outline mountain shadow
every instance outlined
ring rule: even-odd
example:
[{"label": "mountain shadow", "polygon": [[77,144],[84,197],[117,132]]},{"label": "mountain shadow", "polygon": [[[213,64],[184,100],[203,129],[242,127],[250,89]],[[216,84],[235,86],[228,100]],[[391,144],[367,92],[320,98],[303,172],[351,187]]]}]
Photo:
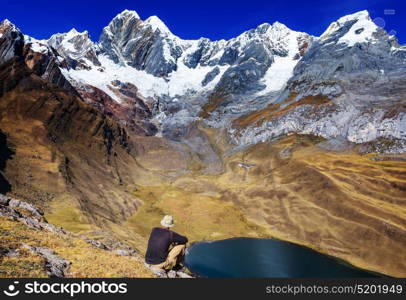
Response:
[{"label": "mountain shadow", "polygon": [[0,130],[0,193],[4,194],[10,191],[11,190],[11,186],[7,179],[4,176],[2,172],[5,169],[7,160],[11,158],[15,153],[12,149],[10,149],[7,143],[7,138],[5,134]]}]

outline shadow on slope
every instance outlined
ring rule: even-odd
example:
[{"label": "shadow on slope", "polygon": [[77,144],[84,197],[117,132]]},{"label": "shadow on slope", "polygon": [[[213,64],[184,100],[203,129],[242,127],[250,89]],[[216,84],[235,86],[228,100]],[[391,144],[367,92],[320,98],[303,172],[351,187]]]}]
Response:
[{"label": "shadow on slope", "polygon": [[10,191],[11,190],[11,186],[7,179],[5,177],[2,172],[5,168],[6,166],[7,160],[11,158],[15,153],[14,151],[10,149],[7,143],[7,138],[5,134],[0,130],[0,193],[4,194]]}]

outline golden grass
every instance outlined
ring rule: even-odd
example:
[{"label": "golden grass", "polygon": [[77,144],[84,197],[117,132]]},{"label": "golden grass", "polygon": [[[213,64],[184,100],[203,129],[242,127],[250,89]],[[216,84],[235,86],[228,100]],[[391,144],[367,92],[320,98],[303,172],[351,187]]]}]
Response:
[{"label": "golden grass", "polygon": [[[228,191],[234,196],[229,198],[241,207],[249,219],[266,228],[270,235],[312,247],[324,253],[340,257],[362,267],[395,276],[406,276],[406,255],[404,251],[406,244],[406,163],[398,161],[374,162],[370,156],[364,156],[352,151],[341,153],[328,152],[314,146],[314,139],[306,136],[289,136],[271,144],[266,143],[256,145],[245,151],[229,158],[228,167],[236,169],[235,164],[239,161],[256,166],[251,169],[237,172],[228,172],[222,176],[229,178]],[[292,157],[281,158],[280,152],[291,146]],[[239,183],[232,186],[231,181]]]},{"label": "golden grass", "polygon": [[241,236],[246,236],[259,237],[262,229],[247,221],[242,213],[233,203],[221,201],[218,196],[209,194],[205,192],[194,192],[171,185],[161,185],[163,186],[152,187],[138,186],[135,195],[144,201],[144,204],[134,216],[130,217],[125,225],[131,228],[136,232],[147,238],[152,228],[158,226],[163,215],[168,214],[172,214],[176,221],[176,226],[174,230],[187,236],[191,242],[203,240],[210,240]]},{"label": "golden grass", "polygon": [[225,100],[224,96],[218,95],[210,95],[208,99],[208,102],[203,106],[201,111],[199,115],[202,118],[208,118],[212,112],[216,110],[226,99]]},{"label": "golden grass", "polygon": [[67,230],[75,233],[79,233],[83,234],[90,231],[94,229],[94,225],[90,224],[86,217],[81,211],[77,204],[68,197],[66,196],[52,202],[47,210],[46,219],[52,224],[63,227]]},{"label": "golden grass", "polygon": [[[175,230],[188,236],[192,240],[212,240],[238,236],[275,237],[308,246],[323,253],[339,257],[360,267],[395,276],[406,276],[406,255],[404,251],[406,244],[406,163],[398,161],[374,162],[369,155],[360,155],[355,151],[340,153],[328,152],[314,145],[322,139],[310,136],[298,136],[292,135],[271,143],[257,144],[243,151],[224,157],[225,172],[217,176],[202,175],[196,172],[174,180],[171,185],[147,186],[138,186],[135,195],[145,203],[134,216],[130,217],[125,225],[147,238],[152,227],[159,225],[160,218],[165,214],[173,214],[177,223]],[[281,156],[280,151],[290,149],[292,155],[285,157]],[[241,163],[251,165],[249,169],[241,167]],[[212,142],[215,135],[208,132]],[[217,151],[223,151],[226,147],[221,146]]]},{"label": "golden grass", "polygon": [[[263,122],[271,120],[283,115],[287,112],[301,105],[331,105],[332,103],[329,99],[323,96],[307,96],[302,98],[298,101],[290,103],[298,94],[293,93],[288,97],[281,103],[274,104],[270,104],[265,108],[261,110],[255,111],[246,115],[240,117],[233,121],[233,126],[240,129],[246,127],[250,125],[260,126]],[[288,105],[282,108],[283,103]]]},{"label": "golden grass", "polygon": [[[15,249],[20,247],[22,242],[32,246],[38,246],[50,248],[55,251],[56,255],[68,260],[72,263],[67,272],[67,277],[152,277],[152,274],[143,266],[143,262],[133,258],[120,256],[108,251],[103,250],[93,247],[79,238],[71,236],[54,233],[37,231],[31,229],[21,223],[0,217],[0,233],[2,241],[2,247],[12,248]],[[14,258],[6,258],[4,257],[0,259],[0,277],[47,277],[42,258],[32,254],[26,250],[21,250],[21,256]]]}]

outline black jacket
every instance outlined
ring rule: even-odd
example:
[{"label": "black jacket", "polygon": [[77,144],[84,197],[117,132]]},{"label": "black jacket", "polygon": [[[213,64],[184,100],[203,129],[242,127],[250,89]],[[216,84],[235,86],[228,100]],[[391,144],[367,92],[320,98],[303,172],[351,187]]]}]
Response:
[{"label": "black jacket", "polygon": [[184,236],[180,235],[175,232],[165,229],[156,227],[152,229],[148,243],[148,246],[145,258],[146,263],[151,264],[155,264],[153,265],[159,264],[165,261],[168,255],[169,246],[173,243],[182,244],[186,244],[189,240]]}]

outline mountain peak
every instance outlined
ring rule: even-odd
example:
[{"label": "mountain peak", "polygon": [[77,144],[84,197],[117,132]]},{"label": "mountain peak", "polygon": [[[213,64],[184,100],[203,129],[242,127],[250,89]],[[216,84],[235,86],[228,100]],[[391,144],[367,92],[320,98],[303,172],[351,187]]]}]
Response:
[{"label": "mountain peak", "polygon": [[133,10],[129,10],[125,9],[115,17],[112,19],[128,18],[132,18],[140,19],[140,17],[137,12]]},{"label": "mountain peak", "polygon": [[155,16],[151,16],[144,21],[144,24],[151,26],[151,27],[154,31],[158,29],[161,33],[168,34],[172,34],[168,27],[165,24],[160,18],[154,15]]},{"label": "mountain peak", "polygon": [[0,25],[13,25],[8,19],[4,19],[4,20],[0,22]]},{"label": "mountain peak", "polygon": [[347,15],[342,17],[337,20],[338,23],[343,24],[346,22],[354,20],[366,20],[364,19],[371,20],[368,12],[367,10],[363,10],[352,14]]},{"label": "mountain peak", "polygon": [[107,26],[103,28],[103,32],[102,35],[105,34],[110,36],[114,36],[115,34],[119,34],[123,29],[128,28],[132,28],[132,25],[140,21],[141,20],[139,15],[134,11],[125,9],[125,10],[118,14],[111,20]]},{"label": "mountain peak", "polygon": [[53,35],[48,39],[48,43],[49,43],[55,48],[56,48],[56,44],[55,43],[59,44],[63,42],[61,41],[69,41],[76,37],[82,36],[83,37],[87,39],[90,39],[88,31],[86,30],[82,32],[77,31],[77,29],[75,28],[73,28],[67,32],[63,33],[57,33]]},{"label": "mountain peak", "polygon": [[14,30],[18,30],[18,29],[12,22],[7,19],[4,19],[4,20],[0,22],[0,28],[1,28],[5,29],[1,31],[4,31],[11,29]]},{"label": "mountain peak", "polygon": [[338,43],[344,43],[351,47],[352,46],[357,43],[362,43],[370,41],[375,39],[372,35],[377,31],[378,27],[371,19],[367,10],[363,10],[349,15],[344,16],[340,18],[336,21],[331,23],[327,29],[320,37],[321,42],[322,41],[334,36]]},{"label": "mountain peak", "polygon": [[87,36],[88,38],[89,34],[87,30],[86,30],[82,32],[77,31],[75,28],[72,28],[71,30],[66,33],[66,37],[64,38],[68,38],[68,39],[73,37],[81,35],[82,36]]},{"label": "mountain peak", "polygon": [[290,35],[290,34],[295,32],[295,31],[289,28],[284,24],[277,21],[275,21],[275,22],[271,24],[267,23],[264,23],[258,26],[255,30],[257,33],[262,34],[260,35],[265,34],[270,37],[277,38]]},{"label": "mountain peak", "polygon": [[73,28],[65,34],[68,36],[75,36],[79,34],[79,32],[74,28]]},{"label": "mountain peak", "polygon": [[290,30],[285,24],[278,22],[280,21],[275,21],[272,25],[273,28],[276,28],[286,30]]}]

